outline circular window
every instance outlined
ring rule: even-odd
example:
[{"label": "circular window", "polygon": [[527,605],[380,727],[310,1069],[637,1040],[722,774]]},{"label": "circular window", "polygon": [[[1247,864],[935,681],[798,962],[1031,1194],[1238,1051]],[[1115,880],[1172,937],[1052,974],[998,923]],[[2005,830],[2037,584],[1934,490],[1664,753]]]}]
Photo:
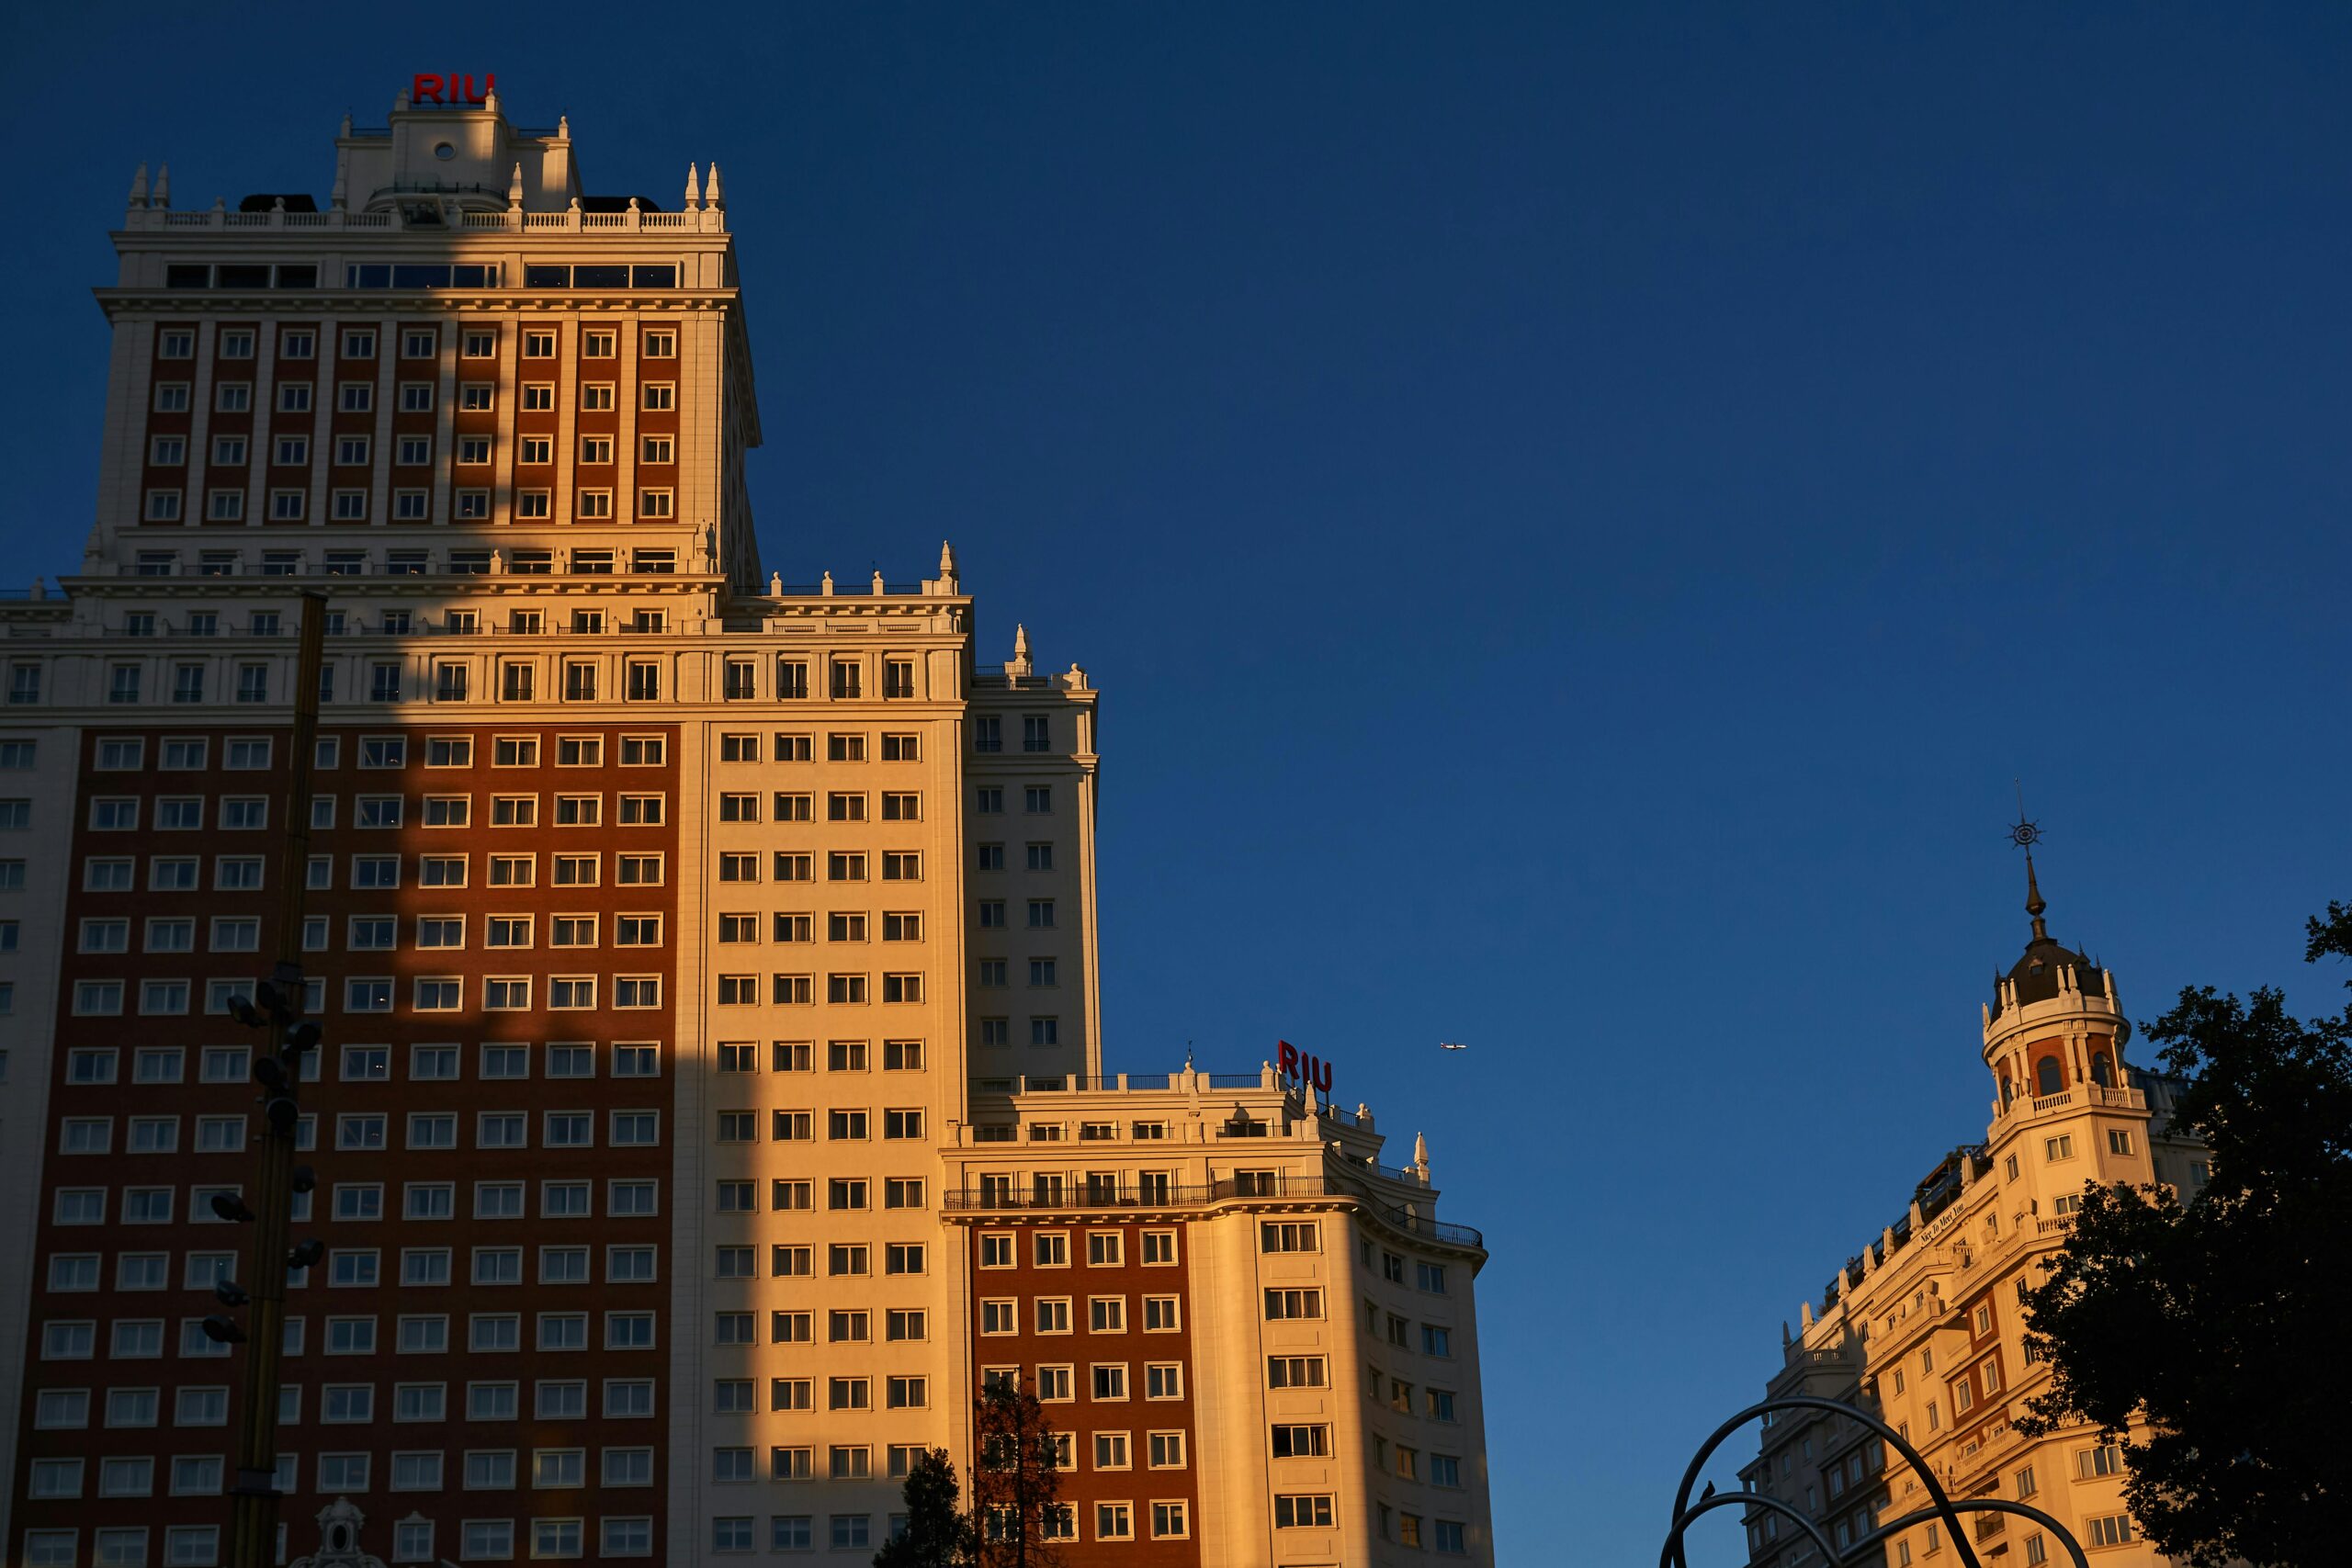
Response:
[{"label": "circular window", "polygon": [[453,159],[456,154],[456,149],[452,143],[445,141],[435,146],[434,153],[436,158],[445,161]]}]

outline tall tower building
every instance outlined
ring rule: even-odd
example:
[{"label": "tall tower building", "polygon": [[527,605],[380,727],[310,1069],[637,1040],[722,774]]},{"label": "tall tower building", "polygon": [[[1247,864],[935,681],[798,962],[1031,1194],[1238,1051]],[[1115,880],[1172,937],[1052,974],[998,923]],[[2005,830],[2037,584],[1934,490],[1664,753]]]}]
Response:
[{"label": "tall tower building", "polygon": [[[1069,1440],[1062,1548],[1071,1563],[1327,1564],[1491,1559],[1472,1288],[1482,1239],[1438,1219],[1428,1159],[1382,1166],[1382,1134],[1287,1059],[1232,1077],[1103,1075],[1094,912],[1098,694],[1080,666],[1046,673],[1018,631],[1010,659],[984,662],[954,552],[919,578],[788,584],[759,562],[743,465],[762,429],[719,167],[689,166],[681,200],[588,195],[569,129],[518,130],[493,92],[427,76],[377,130],[342,128],[329,197],[268,194],[185,211],[141,169],[120,230],[98,511],[79,573],[0,604],[0,1174],[39,1207],[0,1256],[0,1390],[8,1557],[28,1564],[212,1563],[220,1553],[245,1352],[204,1336],[214,1281],[247,1271],[248,1232],[210,1210],[255,1179],[254,1046],[230,1010],[261,978],[289,877],[304,887],[308,1010],[325,1028],[300,1136],[317,1178],[296,1219],[324,1256],[290,1274],[277,1472],[288,1556],[316,1549],[325,1510],[389,1562],[648,1558],[683,1563],[771,1551],[863,1562],[888,1536],[911,1456],[935,1445],[970,1461],[973,1397],[992,1378],[1035,1386]],[[307,858],[280,855],[304,591],[324,593],[326,648]]]},{"label": "tall tower building", "polygon": [[[1984,1140],[1957,1145],[1919,1182],[1905,1212],[1837,1269],[1819,1303],[1804,1303],[1795,1337],[1783,1329],[1783,1368],[1768,1384],[1768,1397],[1811,1393],[1871,1408],[1925,1456],[1951,1498],[1994,1495],[2036,1506],[2060,1520],[2105,1563],[2166,1562],[2143,1541],[2121,1500],[2122,1452],[2083,1426],[2030,1438],[2016,1423],[2049,1377],[2026,1344],[2022,1300],[2064,1240],[2086,1182],[2165,1185],[2193,1194],[2209,1176],[2204,1146],[2170,1131],[2177,1080],[2130,1066],[2123,1053],[2131,1032],[2111,972],[2051,937],[2030,857],[2027,863],[2030,938],[1983,1010],[1980,1044],[1995,1093]],[[1884,1521],[1924,1507],[1928,1497],[1906,1465],[1860,1426],[1799,1410],[1768,1423],[1758,1458],[1742,1472],[1747,1489],[1800,1506],[1842,1548]],[[1963,1514],[1978,1559],[2030,1566],[2064,1560],[2062,1551],[2022,1517]],[[1804,1537],[1770,1509],[1748,1508],[1746,1522],[1752,1568],[1795,1568],[1815,1555]],[[1940,1525],[1927,1523],[1894,1538],[1885,1555],[1893,1568],[1919,1568],[1953,1560]]]}]

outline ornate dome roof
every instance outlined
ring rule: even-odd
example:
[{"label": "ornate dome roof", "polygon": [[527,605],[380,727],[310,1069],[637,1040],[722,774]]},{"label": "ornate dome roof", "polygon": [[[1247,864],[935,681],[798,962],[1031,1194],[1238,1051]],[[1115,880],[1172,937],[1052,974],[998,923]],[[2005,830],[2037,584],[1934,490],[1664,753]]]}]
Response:
[{"label": "ornate dome roof", "polygon": [[2105,990],[2105,972],[2085,954],[2068,948],[2049,935],[2043,916],[2048,905],[2040,893],[2030,852],[2027,858],[2029,896],[2025,908],[2032,921],[2032,934],[2020,957],[2004,976],[1996,976],[1994,1011],[1996,1017],[2003,1010],[2002,981],[2014,988],[2015,999],[2019,1006],[2055,998],[2063,992],[2061,971],[2070,966],[2076,971],[2075,987],[2081,991],[2097,993]]}]

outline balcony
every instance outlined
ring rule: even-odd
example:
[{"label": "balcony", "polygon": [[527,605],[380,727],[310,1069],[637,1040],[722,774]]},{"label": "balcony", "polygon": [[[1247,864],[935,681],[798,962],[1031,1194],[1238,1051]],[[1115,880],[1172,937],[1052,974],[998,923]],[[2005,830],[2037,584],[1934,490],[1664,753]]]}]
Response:
[{"label": "balcony", "polygon": [[1228,1201],[1272,1198],[1340,1197],[1354,1200],[1379,1220],[1399,1232],[1449,1245],[1483,1248],[1483,1234],[1473,1226],[1445,1223],[1383,1201],[1335,1176],[1275,1172],[1238,1180],[1227,1179],[1203,1185],[1139,1186],[1118,1183],[1084,1182],[1027,1190],[965,1189],[943,1194],[943,1211],[965,1213],[988,1211],[1069,1213],[1119,1210],[1150,1211],[1182,1207],[1197,1208]]}]

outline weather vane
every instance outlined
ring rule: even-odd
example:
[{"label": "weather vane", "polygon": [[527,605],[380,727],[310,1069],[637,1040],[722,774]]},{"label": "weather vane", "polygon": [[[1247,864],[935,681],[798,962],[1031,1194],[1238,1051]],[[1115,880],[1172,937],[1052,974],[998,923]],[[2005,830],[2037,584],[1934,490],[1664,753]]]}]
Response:
[{"label": "weather vane", "polygon": [[2025,817],[2020,783],[2018,788],[2019,819],[2007,831],[2014,845],[2030,851],[2030,847],[2041,840],[2042,834],[2039,825]]}]

